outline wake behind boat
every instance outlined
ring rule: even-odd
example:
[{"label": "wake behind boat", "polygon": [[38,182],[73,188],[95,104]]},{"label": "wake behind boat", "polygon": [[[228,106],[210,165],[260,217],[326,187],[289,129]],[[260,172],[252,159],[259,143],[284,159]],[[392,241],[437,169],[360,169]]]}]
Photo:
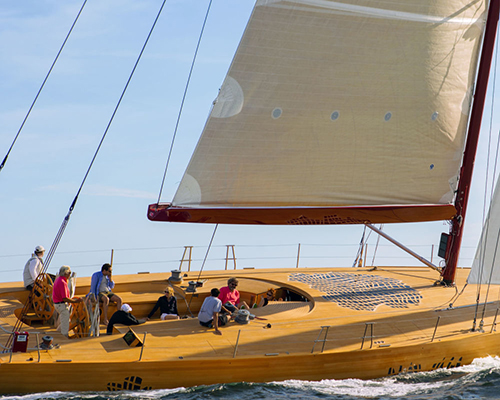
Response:
[{"label": "wake behind boat", "polygon": [[[499,289],[495,274],[486,273],[485,260],[495,262],[491,239],[482,239],[491,256],[479,254],[473,274],[457,267],[499,13],[499,0],[453,4],[448,1],[425,1],[415,5],[379,2],[291,1],[257,1],[233,62],[213,106],[200,140],[172,202],[150,204],[147,216],[152,221],[204,223],[305,225],[362,224],[385,236],[374,224],[449,220],[451,231],[443,234],[440,252],[445,267],[434,265],[391,238],[387,238],[421,260],[427,267],[245,269],[232,271],[179,271],[182,278],[163,273],[115,276],[116,292],[139,318],[146,317],[165,287],[173,287],[183,319],[172,321],[152,320],[131,329],[119,325],[112,336],[91,333],[93,307],[74,307],[71,327],[75,338],[67,339],[51,326],[50,282],[40,275],[43,290],[26,291],[20,283],[0,285],[1,323],[5,351],[0,355],[1,393],[11,393],[59,390],[138,390],[245,381],[264,382],[292,379],[312,380],[354,378],[366,379],[466,365],[479,356],[498,355],[500,337],[495,330],[499,303],[487,297]],[[251,310],[252,320],[231,321],[218,336],[200,325],[196,316],[212,288],[224,287],[229,277],[236,276],[243,300],[253,306],[272,288],[281,300]],[[76,296],[85,296],[90,290],[90,279],[79,277]],[[30,376],[28,383],[19,377]]]}]

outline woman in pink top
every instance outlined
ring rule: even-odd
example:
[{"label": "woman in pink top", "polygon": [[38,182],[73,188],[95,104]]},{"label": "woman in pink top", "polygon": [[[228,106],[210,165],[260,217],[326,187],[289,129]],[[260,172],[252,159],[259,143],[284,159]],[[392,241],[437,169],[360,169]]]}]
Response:
[{"label": "woman in pink top", "polygon": [[234,277],[228,278],[228,286],[220,288],[220,293],[218,297],[221,301],[224,306],[233,312],[237,310],[240,306],[240,303],[244,308],[250,309],[245,301],[240,301],[240,294],[236,288],[238,285],[238,280]]},{"label": "woman in pink top", "polygon": [[55,308],[58,312],[60,316],[61,332],[64,336],[69,337],[69,324],[70,320],[69,307],[67,303],[78,303],[83,300],[80,298],[70,298],[70,293],[68,287],[67,281],[71,274],[71,270],[69,266],[61,266],[58,276],[54,282],[52,295]]}]

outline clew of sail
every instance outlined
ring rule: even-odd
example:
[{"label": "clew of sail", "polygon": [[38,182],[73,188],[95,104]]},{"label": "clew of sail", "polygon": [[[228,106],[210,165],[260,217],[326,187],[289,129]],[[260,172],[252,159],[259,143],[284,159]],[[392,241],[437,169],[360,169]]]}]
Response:
[{"label": "clew of sail", "polygon": [[452,204],[461,163],[482,36],[484,32],[486,1],[421,0],[417,2],[299,0],[258,0],[209,118],[171,206],[150,205],[149,219],[200,222],[266,223],[325,223],[402,222],[449,219],[457,212]]}]

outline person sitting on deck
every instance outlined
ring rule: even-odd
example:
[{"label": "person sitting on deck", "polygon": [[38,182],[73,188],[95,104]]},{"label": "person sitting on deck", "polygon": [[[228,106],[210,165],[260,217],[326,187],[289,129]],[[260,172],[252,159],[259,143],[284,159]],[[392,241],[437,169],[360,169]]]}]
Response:
[{"label": "person sitting on deck", "polygon": [[127,326],[143,324],[146,321],[142,319],[138,320],[135,316],[131,314],[132,309],[129,304],[123,304],[120,310],[116,311],[112,316],[107,326],[107,334],[110,335],[113,333],[113,326],[116,324],[122,324]]},{"label": "person sitting on deck", "polygon": [[266,296],[262,297],[258,305],[258,307],[263,307],[267,305],[270,301],[275,301],[275,289],[271,288],[270,287],[267,291]]},{"label": "person sitting on deck", "polygon": [[108,323],[108,309],[109,301],[114,301],[117,305],[117,309],[120,310],[122,305],[122,299],[111,291],[114,288],[115,284],[112,279],[112,266],[106,262],[101,268],[101,270],[93,274],[91,279],[90,294],[94,294],[96,300],[103,303],[103,322],[106,326]]},{"label": "person sitting on deck", "polygon": [[224,326],[227,322],[227,315],[218,315],[223,311],[230,314],[229,310],[228,310],[223,306],[221,301],[218,297],[220,293],[219,289],[213,288],[211,291],[211,296],[206,297],[204,301],[198,314],[198,318],[200,325],[209,328],[215,327],[215,334],[222,335],[222,333],[219,329],[219,326]]},{"label": "person sitting on deck", "polygon": [[228,286],[220,288],[220,293],[218,297],[222,303],[231,313],[236,311],[240,306],[249,310],[250,308],[245,301],[240,301],[240,296],[239,291],[235,289],[238,285],[238,280],[234,277],[228,278]]},{"label": "person sitting on deck", "polygon": [[149,320],[155,313],[159,308],[161,313],[160,320],[175,319],[179,319],[177,307],[177,303],[176,299],[174,295],[174,291],[172,287],[166,287],[164,291],[165,294],[163,296],[159,297],[155,305],[152,310],[147,317],[146,320]]}]

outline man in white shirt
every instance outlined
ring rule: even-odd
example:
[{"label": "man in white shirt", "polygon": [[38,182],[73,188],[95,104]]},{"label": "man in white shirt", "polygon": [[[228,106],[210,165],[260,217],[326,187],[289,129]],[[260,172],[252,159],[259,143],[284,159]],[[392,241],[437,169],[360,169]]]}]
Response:
[{"label": "man in white shirt", "polygon": [[41,245],[36,246],[35,250],[31,257],[25,265],[23,273],[23,279],[25,288],[31,291],[38,275],[42,272],[43,268],[43,258],[45,250]]}]

